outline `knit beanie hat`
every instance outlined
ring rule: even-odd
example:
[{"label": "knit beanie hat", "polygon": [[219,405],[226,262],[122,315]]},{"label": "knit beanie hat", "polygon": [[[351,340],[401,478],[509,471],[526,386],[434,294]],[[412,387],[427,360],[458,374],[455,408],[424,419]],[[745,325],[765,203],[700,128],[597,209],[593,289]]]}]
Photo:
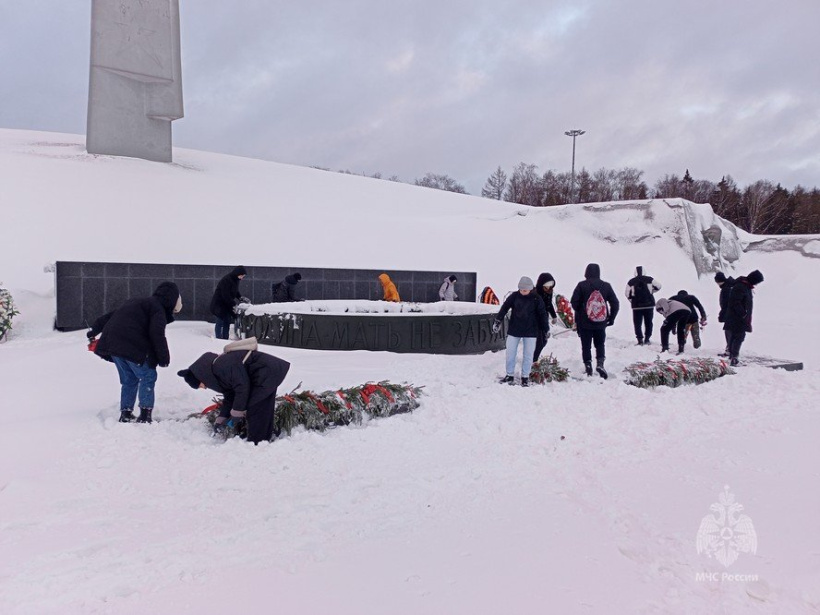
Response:
[{"label": "knit beanie hat", "polygon": [[519,279],[518,288],[520,290],[531,290],[534,288],[534,284],[531,278],[527,277],[528,276],[524,276]]},{"label": "knit beanie hat", "polygon": [[185,381],[191,388],[198,389],[201,383],[193,374],[190,369],[186,369],[178,372],[178,376],[182,377]]},{"label": "knit beanie hat", "polygon": [[719,271],[715,274],[714,279],[716,283],[721,283],[725,282],[727,278],[726,278],[725,274],[721,271]]}]

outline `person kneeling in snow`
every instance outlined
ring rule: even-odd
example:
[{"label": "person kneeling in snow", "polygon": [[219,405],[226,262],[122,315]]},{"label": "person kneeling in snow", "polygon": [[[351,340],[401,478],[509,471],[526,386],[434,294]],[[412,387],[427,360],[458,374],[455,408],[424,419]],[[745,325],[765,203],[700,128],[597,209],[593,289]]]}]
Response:
[{"label": "person kneeling in snow", "polygon": [[275,356],[258,351],[256,339],[252,337],[226,345],[223,354],[205,353],[187,369],[177,372],[192,388],[207,388],[223,395],[220,414],[215,423],[215,433],[222,431],[229,418],[238,419],[244,418],[247,422],[247,439],[255,444],[273,439],[275,405],[278,387],[283,382],[290,368],[289,363]]}]

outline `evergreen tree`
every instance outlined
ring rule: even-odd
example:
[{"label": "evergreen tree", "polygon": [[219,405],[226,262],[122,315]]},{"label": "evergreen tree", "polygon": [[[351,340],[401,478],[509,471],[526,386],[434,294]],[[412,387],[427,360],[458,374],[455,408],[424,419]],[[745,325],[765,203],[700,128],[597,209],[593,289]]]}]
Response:
[{"label": "evergreen tree", "polygon": [[482,190],[481,197],[499,200],[503,198],[507,182],[507,176],[500,166],[496,170],[487,180]]}]

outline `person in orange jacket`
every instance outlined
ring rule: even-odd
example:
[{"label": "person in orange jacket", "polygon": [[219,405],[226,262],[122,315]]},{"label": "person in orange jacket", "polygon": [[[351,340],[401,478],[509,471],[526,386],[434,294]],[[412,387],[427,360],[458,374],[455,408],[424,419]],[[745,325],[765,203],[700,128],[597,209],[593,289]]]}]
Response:
[{"label": "person in orange jacket", "polygon": [[383,301],[400,302],[401,300],[396,285],[391,280],[388,274],[384,273],[378,276],[383,288],[384,292]]}]

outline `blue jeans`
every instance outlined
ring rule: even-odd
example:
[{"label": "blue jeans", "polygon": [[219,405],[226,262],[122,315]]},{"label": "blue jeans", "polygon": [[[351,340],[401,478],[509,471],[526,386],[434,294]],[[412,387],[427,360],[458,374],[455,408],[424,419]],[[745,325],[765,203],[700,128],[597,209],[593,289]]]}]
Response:
[{"label": "blue jeans", "polygon": [[521,376],[528,379],[532,365],[537,337],[516,337],[508,334],[506,342],[506,375],[510,376],[514,376],[519,342],[523,342],[523,352]]},{"label": "blue jeans", "polygon": [[120,357],[113,356],[112,358],[117,368],[121,385],[121,398],[120,409],[124,411],[133,410],[137,396],[139,392],[139,404],[141,408],[153,408],[155,401],[155,385],[157,378],[157,370],[149,365],[147,361],[141,365]]},{"label": "blue jeans", "polygon": [[216,317],[215,332],[215,337],[218,339],[223,339],[225,340],[229,339],[230,328],[233,319],[223,319],[219,317]]}]

